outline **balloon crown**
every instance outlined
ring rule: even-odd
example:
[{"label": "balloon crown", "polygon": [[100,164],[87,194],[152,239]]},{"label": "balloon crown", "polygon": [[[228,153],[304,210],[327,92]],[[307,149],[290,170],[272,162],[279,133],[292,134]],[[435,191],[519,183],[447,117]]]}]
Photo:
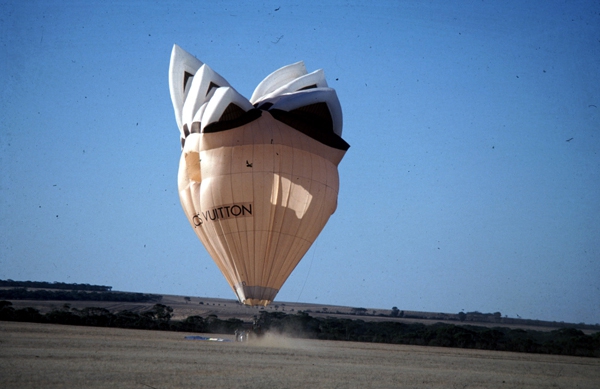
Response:
[{"label": "balloon crown", "polygon": [[258,84],[249,100],[236,91],[224,78],[202,62],[175,44],[171,56],[169,75],[169,86],[176,119],[180,131],[182,149],[189,134],[221,131],[241,126],[259,118],[262,111],[268,111],[278,120],[329,146],[346,151],[350,147],[342,138],[342,110],[335,90],[328,87],[323,70],[321,69],[308,73],[302,61],[285,66],[273,72]]}]

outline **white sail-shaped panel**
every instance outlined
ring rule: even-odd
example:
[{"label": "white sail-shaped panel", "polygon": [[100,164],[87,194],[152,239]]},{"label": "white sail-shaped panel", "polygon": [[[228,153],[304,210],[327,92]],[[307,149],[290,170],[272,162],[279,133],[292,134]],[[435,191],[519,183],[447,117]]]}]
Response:
[{"label": "white sail-shaped panel", "polygon": [[182,120],[182,111],[187,92],[190,88],[193,77],[198,69],[202,66],[202,62],[175,44],[172,50],[169,71],[169,84],[170,94],[173,105],[176,121],[181,132],[182,138],[184,138]]},{"label": "white sail-shaped panel", "polygon": [[298,78],[307,74],[307,71],[303,61],[302,61],[285,66],[273,72],[260,82],[254,91],[249,101],[254,104],[262,97],[272,92],[278,88]]}]

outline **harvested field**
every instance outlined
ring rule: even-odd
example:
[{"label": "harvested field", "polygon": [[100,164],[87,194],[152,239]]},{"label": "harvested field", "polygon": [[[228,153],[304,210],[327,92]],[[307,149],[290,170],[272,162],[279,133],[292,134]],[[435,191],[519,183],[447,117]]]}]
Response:
[{"label": "harvested field", "polygon": [[267,336],[259,341],[247,343],[184,340],[185,333],[131,330],[24,323],[0,322],[0,388],[308,388],[582,388],[600,388],[600,359],[472,350],[364,343],[321,341]]}]

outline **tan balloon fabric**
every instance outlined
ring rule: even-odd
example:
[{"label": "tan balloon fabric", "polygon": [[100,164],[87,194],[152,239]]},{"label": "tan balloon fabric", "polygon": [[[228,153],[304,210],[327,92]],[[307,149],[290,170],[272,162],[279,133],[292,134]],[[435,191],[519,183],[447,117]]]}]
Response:
[{"label": "tan balloon fabric", "polygon": [[192,134],[199,138],[197,143],[188,138],[181,160],[179,186],[182,205],[194,230],[217,264],[241,302],[250,305],[265,305],[269,304],[323,228],[336,207],[339,182],[337,167],[346,151],[329,147],[276,120],[267,112],[263,112],[261,117],[241,127],[214,133]]}]

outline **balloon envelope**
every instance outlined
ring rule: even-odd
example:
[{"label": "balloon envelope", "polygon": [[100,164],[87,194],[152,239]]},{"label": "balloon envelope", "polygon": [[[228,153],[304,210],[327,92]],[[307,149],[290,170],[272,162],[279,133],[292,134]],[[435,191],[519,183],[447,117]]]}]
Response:
[{"label": "balloon envelope", "polygon": [[327,87],[322,70],[308,74],[302,62],[289,65],[269,75],[257,88],[250,102],[236,91],[219,75],[175,45],[171,58],[170,77],[171,95],[181,135],[182,151],[179,169],[178,184],[181,203],[190,224],[242,303],[249,305],[267,305],[272,301],[288,277],[310,247],[336,209],[339,184],[337,167],[349,146],[341,137],[342,119],[341,108],[335,91]]}]

